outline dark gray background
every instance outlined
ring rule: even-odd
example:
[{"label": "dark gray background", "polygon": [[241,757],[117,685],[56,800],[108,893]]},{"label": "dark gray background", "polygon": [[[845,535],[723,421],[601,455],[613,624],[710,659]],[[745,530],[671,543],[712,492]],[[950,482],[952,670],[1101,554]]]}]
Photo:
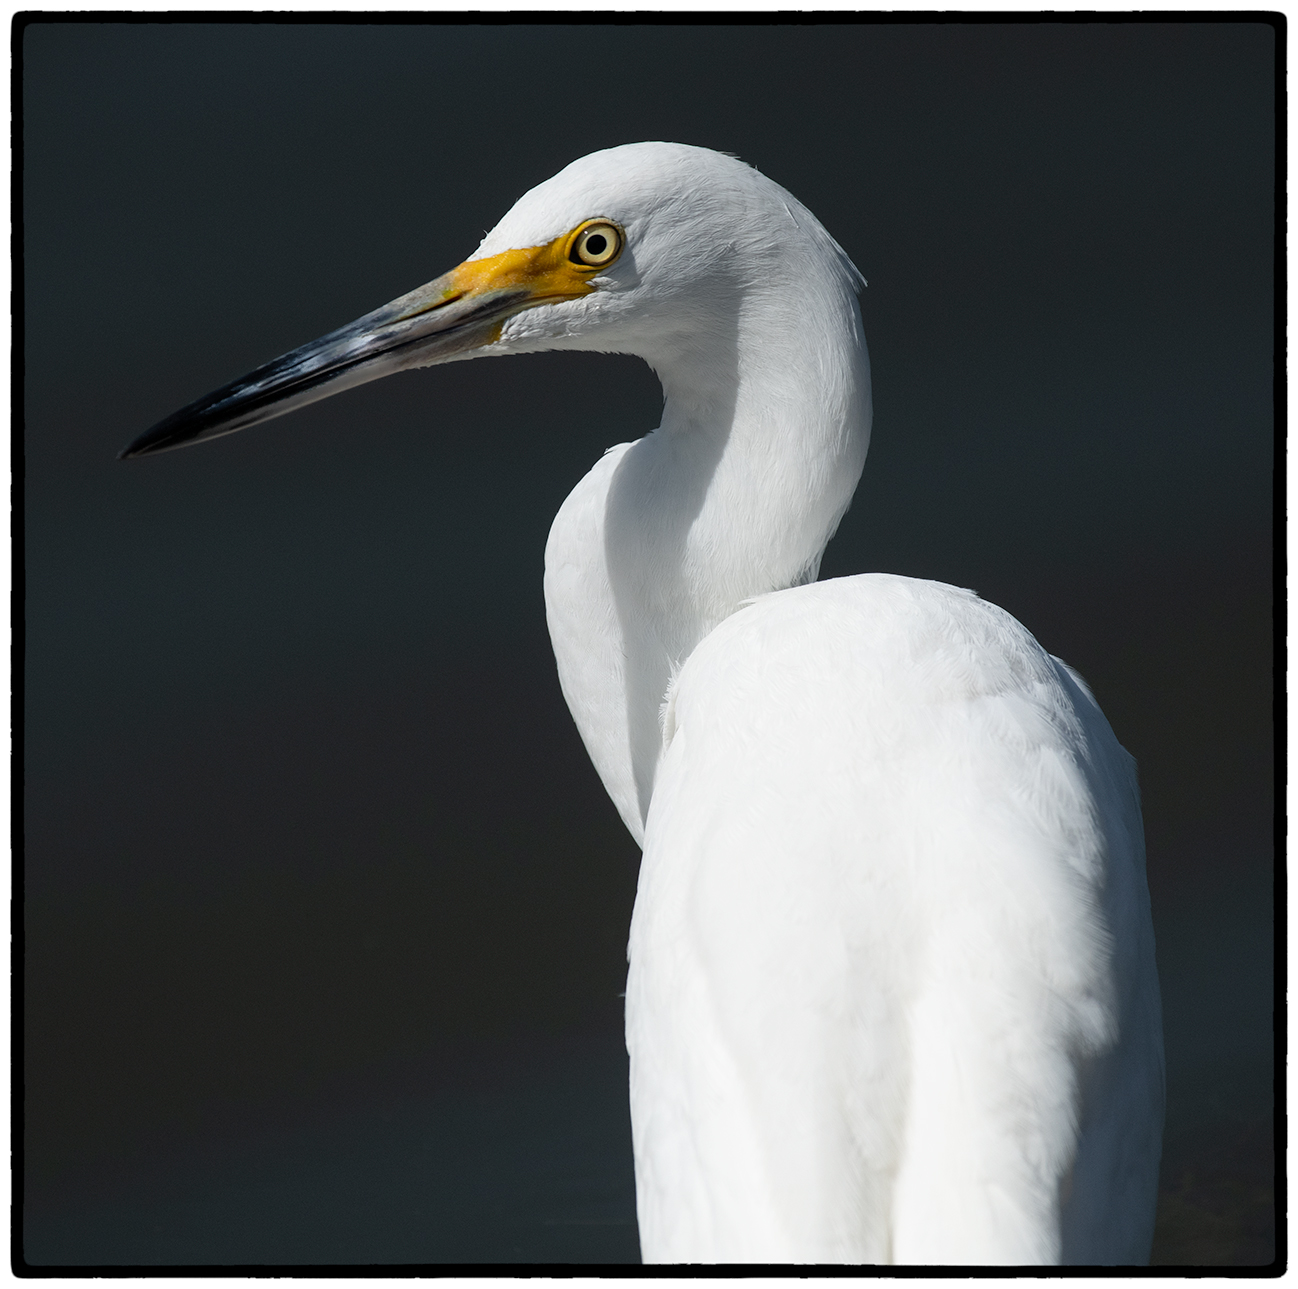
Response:
[{"label": "dark gray background", "polygon": [[638,856],[588,765],[553,676],[540,589],[542,548],[553,511],[601,450],[656,425],[657,382],[631,358],[555,354],[407,373],[194,451],[118,464],[118,448],[180,404],[454,266],[523,191],[586,151],[638,139],[680,140],[735,152],[799,195],[861,266],[876,389],[875,441],[855,503],[825,559],[824,576],[879,568],[967,585],[1003,605],[1086,676],[1141,769],[1166,1018],[1169,1114],[1156,1260],[1213,1263],[1271,1259],[1271,557],[1274,31],[1264,24],[584,26],[31,25],[22,37],[26,326],[26,1255],[34,1264],[633,1259],[637,1256],[619,1000]]}]

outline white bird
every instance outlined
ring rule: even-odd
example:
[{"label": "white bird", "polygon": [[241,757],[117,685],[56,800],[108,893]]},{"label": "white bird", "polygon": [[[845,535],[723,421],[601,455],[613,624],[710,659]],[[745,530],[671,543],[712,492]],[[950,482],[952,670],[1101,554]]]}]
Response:
[{"label": "white bird", "polygon": [[1135,770],[1084,683],[1006,613],[963,589],[879,573],[816,582],[821,554],[848,506],[865,459],[871,416],[869,365],[857,297],[862,279],[838,244],[795,197],[739,160],[698,147],[644,142],[587,155],[522,197],[465,263],[432,283],[194,403],[139,438],[123,455],[143,455],[232,431],[394,370],[480,355],[573,349],[636,354],[658,373],[666,399],[659,429],[607,452],[561,506],[546,546],[545,601],[561,686],[595,767],[643,854],[630,938],[626,1017],[638,1216],[643,1259],[658,1263],[1136,1264],[1149,1258],[1164,1112],[1161,1018]]}]

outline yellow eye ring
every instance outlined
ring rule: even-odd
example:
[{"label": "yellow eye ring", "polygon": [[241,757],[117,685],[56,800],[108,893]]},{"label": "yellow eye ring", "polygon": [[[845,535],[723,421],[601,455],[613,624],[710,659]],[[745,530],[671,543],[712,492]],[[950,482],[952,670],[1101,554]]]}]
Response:
[{"label": "yellow eye ring", "polygon": [[580,228],[573,239],[569,253],[569,260],[583,267],[602,268],[614,262],[620,254],[625,244],[625,235],[619,225],[607,220],[593,220]]}]

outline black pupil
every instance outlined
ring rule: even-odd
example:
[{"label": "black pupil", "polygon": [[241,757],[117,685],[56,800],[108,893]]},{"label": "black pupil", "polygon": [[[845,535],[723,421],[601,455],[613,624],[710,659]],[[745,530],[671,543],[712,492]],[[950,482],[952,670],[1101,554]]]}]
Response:
[{"label": "black pupil", "polygon": [[590,236],[586,242],[586,249],[589,254],[597,257],[603,254],[607,248],[608,242],[606,236],[602,234],[597,233]]}]

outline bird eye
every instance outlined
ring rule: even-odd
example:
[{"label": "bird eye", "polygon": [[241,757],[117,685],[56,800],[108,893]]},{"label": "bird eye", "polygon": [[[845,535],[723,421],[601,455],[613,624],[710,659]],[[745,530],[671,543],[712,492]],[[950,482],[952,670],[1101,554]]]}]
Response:
[{"label": "bird eye", "polygon": [[593,267],[601,267],[611,263],[619,256],[624,244],[624,236],[619,226],[607,221],[595,221],[581,229],[574,240],[570,252],[570,259],[577,264]]}]

